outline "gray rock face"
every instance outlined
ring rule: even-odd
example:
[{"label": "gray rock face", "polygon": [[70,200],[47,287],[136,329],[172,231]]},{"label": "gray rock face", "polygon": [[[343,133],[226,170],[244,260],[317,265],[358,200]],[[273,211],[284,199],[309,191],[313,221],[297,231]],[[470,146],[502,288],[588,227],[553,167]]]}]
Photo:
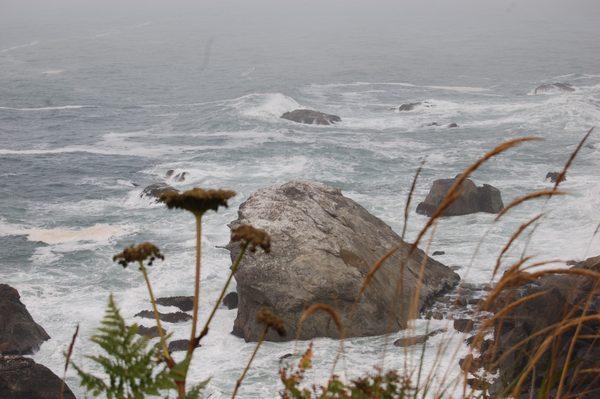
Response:
[{"label": "gray rock face", "polygon": [[[172,323],[177,323],[192,320],[192,316],[188,314],[183,312],[163,313],[159,312],[158,316],[161,321]],[[138,317],[152,319],[155,317],[153,311],[147,310],[143,310],[135,315],[135,317]]]},{"label": "gray rock face", "polygon": [[[261,305],[269,306],[284,322],[289,335],[282,337],[270,332],[266,339],[273,340],[294,339],[302,311],[316,303],[328,304],[338,311],[347,337],[379,335],[406,327],[410,303],[415,293],[420,267],[423,262],[423,284],[419,294],[417,308],[421,309],[436,296],[458,283],[459,276],[442,264],[432,259],[424,259],[424,252],[417,249],[408,258],[409,244],[400,243],[400,238],[390,227],[352,200],[343,196],[340,190],[319,183],[295,181],[262,189],[249,197],[240,207],[237,220],[230,224],[231,229],[243,223],[266,230],[271,236],[271,254],[259,252],[247,254],[235,276],[239,300],[237,316],[232,333],[249,341],[257,340],[263,328],[256,323],[256,314]],[[339,336],[334,322],[325,313],[316,313],[305,321],[299,334],[300,339]],[[391,248],[399,244],[400,248],[379,270],[352,314],[352,309],[365,276],[373,264]],[[239,254],[239,244],[229,243],[232,260]],[[394,301],[397,283],[401,277],[399,301]],[[404,273],[399,272],[401,261],[405,264]]]},{"label": "gray rock face", "polygon": [[167,184],[163,183],[155,183],[145,187],[139,197],[146,198],[153,198],[157,201],[162,194],[170,192],[177,192],[178,190]]},{"label": "gray rock face", "polygon": [[[21,399],[59,399],[61,390],[62,380],[48,369],[44,366],[36,363],[31,359],[18,356],[0,356],[0,398]],[[66,384],[64,390],[64,399],[75,399],[75,396]]]},{"label": "gray rock face", "polygon": [[35,322],[23,303],[20,301],[20,297],[17,290],[5,284],[0,284],[0,354],[30,354],[37,350],[42,343],[51,338],[42,327]]},{"label": "gray rock face", "polygon": [[299,123],[309,124],[328,125],[336,123],[341,121],[341,118],[338,116],[324,113],[312,110],[304,109],[299,109],[293,111],[287,112],[282,115],[281,118],[290,120]]},{"label": "gray rock face", "polygon": [[564,83],[553,83],[549,84],[543,84],[539,86],[534,90],[534,94],[555,93],[574,92],[575,90],[570,84]]},{"label": "gray rock face", "polygon": [[[491,185],[485,184],[478,188],[472,180],[468,179],[463,182],[461,187],[459,197],[446,210],[442,216],[456,216],[480,212],[493,213],[499,213],[504,206],[502,200],[501,194],[499,190]],[[442,179],[434,181],[431,189],[424,201],[417,205],[416,213],[431,216],[436,210],[454,182],[455,179]]]},{"label": "gray rock face", "polygon": [[185,312],[193,310],[193,296],[175,296],[173,297],[167,297],[157,298],[156,303],[162,306],[174,306]]},{"label": "gray rock face", "polygon": [[237,292],[229,292],[223,299],[223,305],[227,307],[229,310],[236,309],[238,306],[238,296]]}]

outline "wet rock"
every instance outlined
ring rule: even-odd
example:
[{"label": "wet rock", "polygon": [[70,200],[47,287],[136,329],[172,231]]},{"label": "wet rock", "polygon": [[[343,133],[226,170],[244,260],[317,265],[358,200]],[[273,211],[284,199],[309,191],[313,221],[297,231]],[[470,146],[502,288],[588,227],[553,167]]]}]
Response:
[{"label": "wet rock", "polygon": [[293,111],[284,113],[281,118],[293,121],[299,123],[309,124],[328,125],[336,123],[341,121],[341,118],[338,116],[324,113],[312,110],[304,109],[298,109]]},{"label": "wet rock", "polygon": [[[560,177],[560,172],[548,172],[546,176],[546,180],[550,180],[552,183],[556,183]],[[561,182],[566,181],[566,176],[564,176],[561,178]]]},{"label": "wet rock", "polygon": [[170,353],[175,352],[187,351],[189,346],[189,340],[187,339],[182,339],[178,340],[174,340],[168,343],[168,350]]},{"label": "wet rock", "polygon": [[[487,184],[478,187],[472,180],[467,179],[460,185],[458,198],[444,211],[443,216],[457,216],[480,212],[493,213],[498,213],[504,208],[500,191],[496,188]],[[443,179],[435,180],[427,196],[424,201],[418,204],[416,212],[428,216],[432,216],[453,184],[456,178],[452,179]]]},{"label": "wet rock", "polygon": [[10,286],[5,284],[0,284],[0,354],[30,354],[36,351],[42,343],[51,338],[42,327],[35,322],[25,306],[20,300],[20,296],[17,290]]},{"label": "wet rock", "polygon": [[193,296],[175,296],[173,297],[166,297],[158,298],[156,301],[157,304],[163,306],[172,306],[176,307],[185,312],[193,310]]},{"label": "wet rock", "polygon": [[[399,236],[388,226],[351,199],[344,197],[339,189],[312,182],[295,181],[262,189],[253,194],[239,207],[238,219],[229,226],[233,228],[243,223],[265,229],[272,237],[272,252],[267,255],[259,251],[245,255],[243,265],[235,275],[239,300],[238,312],[232,333],[249,341],[257,340],[263,329],[256,321],[257,310],[264,305],[270,306],[275,314],[282,318],[288,331],[296,331],[300,315],[309,306],[316,303],[329,304],[338,311],[347,337],[386,334],[391,323],[396,331],[407,326],[409,305],[413,298],[421,263],[425,261],[423,286],[420,291],[418,308],[422,309],[435,297],[458,283],[459,276],[442,264],[426,256],[422,250],[416,250],[408,257],[410,244],[402,243]],[[339,337],[339,332],[329,316],[320,312],[306,320],[300,332],[299,339],[310,339],[316,337]],[[363,281],[371,265],[398,243],[401,248],[379,270],[355,308],[354,304]],[[405,263],[402,297],[396,302],[396,280],[401,277],[397,266],[402,258]],[[234,260],[239,252],[239,244],[230,242],[231,256]],[[266,339],[273,340],[285,339],[270,333]],[[397,309],[392,308],[392,303],[397,303]]]},{"label": "wet rock", "polygon": [[450,123],[448,126],[448,128],[457,128],[459,127],[457,123]]},{"label": "wet rock", "polygon": [[444,329],[437,329],[426,334],[400,338],[393,342],[394,346],[401,347],[406,347],[418,344],[423,344],[431,337],[447,331]]},{"label": "wet rock", "polygon": [[434,251],[432,255],[433,256],[438,256],[445,255],[445,252],[443,251]]},{"label": "wet rock", "polygon": [[414,102],[412,103],[408,103],[402,104],[396,109],[400,112],[411,111],[415,109],[417,107],[423,104],[421,103],[423,102]]},{"label": "wet rock", "polygon": [[473,321],[469,319],[455,319],[453,323],[453,326],[455,330],[460,332],[467,333],[472,331],[473,329]]},{"label": "wet rock", "polygon": [[[148,338],[155,338],[160,336],[159,331],[157,326],[148,327],[142,326],[138,326],[137,334],[140,335],[144,336]],[[166,333],[166,330],[163,329],[163,332]]]},{"label": "wet rock", "polygon": [[433,122],[428,124],[425,126],[432,127],[439,126],[441,125],[437,122]]},{"label": "wet rock", "polygon": [[491,384],[484,379],[482,378],[478,378],[474,377],[476,378],[468,378],[467,381],[468,385],[472,388],[476,390],[485,391],[489,390]]},{"label": "wet rock", "polygon": [[557,93],[574,92],[575,90],[572,85],[565,83],[551,83],[549,84],[543,84],[539,86],[534,90],[534,94],[540,94]]},{"label": "wet rock", "polygon": [[238,305],[238,296],[237,292],[229,292],[223,299],[223,305],[227,307],[229,310],[236,309],[237,309]]},{"label": "wet rock", "polygon": [[475,372],[481,368],[483,364],[481,359],[475,357],[471,354],[467,354],[465,357],[459,360],[459,365],[461,369],[462,370],[466,372]]},{"label": "wet rock", "polygon": [[163,183],[155,183],[145,187],[140,195],[141,198],[154,198],[157,202],[160,197],[163,194],[171,192],[178,192],[178,190],[167,184]]},{"label": "wet rock", "polygon": [[[60,399],[61,395],[62,379],[57,376],[45,366],[35,363],[32,359],[19,356],[4,356],[0,355],[0,398],[13,399]],[[75,399],[74,394],[65,383],[63,395],[63,399]]]},{"label": "wet rock", "polygon": [[166,178],[170,178],[174,175],[175,171],[176,170],[171,169],[167,171],[165,175]]},{"label": "wet rock", "polygon": [[[172,323],[177,323],[192,320],[192,316],[184,312],[164,313],[159,312],[159,319],[162,321]],[[145,310],[136,314],[135,317],[154,319],[154,311]]]}]

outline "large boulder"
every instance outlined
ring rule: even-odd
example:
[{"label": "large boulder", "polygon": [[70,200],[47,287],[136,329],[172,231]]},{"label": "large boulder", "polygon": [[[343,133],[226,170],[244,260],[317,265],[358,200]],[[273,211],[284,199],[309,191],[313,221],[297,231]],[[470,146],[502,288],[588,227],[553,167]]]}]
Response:
[{"label": "large boulder", "polygon": [[[21,399],[60,399],[61,395],[62,379],[57,376],[45,366],[35,363],[32,359],[19,356],[0,356],[0,398]],[[63,395],[63,399],[75,399],[75,396],[65,383]]]},{"label": "large boulder", "polygon": [[[406,327],[411,303],[414,296],[421,265],[423,265],[423,278],[416,309],[420,310],[434,298],[459,282],[459,276],[442,264],[427,257],[424,252],[417,249],[409,256],[410,245],[401,241],[400,237],[387,225],[351,199],[344,197],[339,189],[312,182],[295,181],[258,190],[240,206],[237,220],[231,223],[230,228],[246,223],[265,230],[271,235],[272,245],[270,255],[259,252],[247,254],[235,276],[239,300],[237,316],[232,333],[249,341],[257,340],[264,328],[256,323],[256,312],[263,306],[269,306],[277,316],[282,318],[289,333],[285,338],[269,332],[268,340],[294,339],[302,311],[317,303],[327,304],[337,309],[347,337],[379,335]],[[316,337],[340,337],[334,321],[326,314],[316,313],[305,321],[299,334],[299,339],[310,339]],[[401,247],[378,271],[355,308],[354,305],[365,276],[376,261],[397,244]],[[239,254],[239,244],[232,242],[228,245],[233,260]]]},{"label": "large boulder", "polygon": [[539,86],[534,90],[534,94],[548,94],[557,93],[574,92],[575,90],[570,84],[566,83],[551,83],[549,84],[543,84]]},{"label": "large boulder", "polygon": [[[498,368],[498,379],[492,387],[493,392],[500,396],[512,387],[513,382],[517,380],[534,354],[546,339],[553,339],[554,344],[550,346],[537,363],[533,378],[531,374],[523,386],[525,391],[533,390],[533,392],[522,392],[523,397],[539,397],[544,389],[548,389],[547,397],[555,397],[558,384],[556,377],[556,370],[562,371],[571,349],[571,364],[566,369],[565,386],[562,392],[564,398],[597,398],[600,391],[600,382],[597,371],[600,366],[600,342],[597,338],[600,330],[600,277],[566,274],[543,276],[519,286],[506,288],[494,302],[491,310],[498,313],[517,300],[524,300],[517,306],[512,306],[508,312],[504,311],[503,317],[497,318],[494,324],[494,341],[481,350],[484,366]],[[576,264],[573,268],[582,268],[600,273],[600,255]],[[575,319],[584,314],[590,319],[573,324],[570,328],[558,329],[560,323]],[[578,337],[572,348],[571,343],[577,331]],[[581,370],[596,370],[596,372],[585,372]],[[547,382],[551,383],[550,387],[545,386]]]},{"label": "large boulder", "polygon": [[[446,209],[442,216],[453,216],[462,215],[480,212],[493,213],[499,213],[504,207],[500,191],[491,185],[485,184],[479,187],[470,179],[466,179],[461,185],[457,199]],[[454,183],[456,178],[452,179],[441,179],[434,181],[432,186],[427,196],[424,201],[418,204],[416,211],[417,213],[430,216],[435,212],[451,187]]]},{"label": "large boulder", "polygon": [[20,300],[19,294],[17,290],[5,284],[0,284],[0,354],[30,354],[37,350],[42,343],[51,338],[42,327],[35,322],[25,306]]},{"label": "large boulder", "polygon": [[281,118],[290,120],[299,123],[309,124],[328,125],[336,123],[341,121],[340,116],[328,114],[317,111],[305,109],[297,109],[297,110],[286,112],[281,116]]}]

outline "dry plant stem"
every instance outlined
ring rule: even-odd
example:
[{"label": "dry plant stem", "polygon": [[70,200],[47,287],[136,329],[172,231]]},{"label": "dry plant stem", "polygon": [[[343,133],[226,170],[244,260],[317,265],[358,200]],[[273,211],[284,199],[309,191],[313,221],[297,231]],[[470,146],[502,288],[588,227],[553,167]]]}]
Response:
[{"label": "dry plant stem", "polygon": [[248,247],[249,243],[247,242],[242,245],[240,252],[231,268],[229,275],[211,312],[198,338],[198,344],[202,338],[208,334],[209,326],[216,312],[222,301],[229,286],[234,275],[239,267],[241,261]]},{"label": "dry plant stem", "polygon": [[191,362],[194,349],[195,349],[196,332],[198,320],[199,308],[200,283],[201,279],[201,255],[202,221],[202,213],[194,213],[196,224],[196,254],[194,290],[192,324],[189,344],[186,356],[186,361]]},{"label": "dry plant stem", "polygon": [[154,316],[156,321],[160,338],[163,354],[163,355],[170,369],[174,366],[174,362],[171,357],[169,353],[164,331],[162,327],[156,303],[155,299],[149,278],[145,267],[142,261],[138,261],[140,269],[143,275],[148,291],[153,309]]},{"label": "dry plant stem", "polygon": [[75,342],[78,335],[79,329],[79,324],[78,324],[73,335],[69,346],[65,357],[65,363],[63,377],[61,384],[60,394],[59,398],[62,399],[64,398],[65,381],[68,368],[73,351]]},{"label": "dry plant stem", "polygon": [[266,326],[265,327],[249,360],[241,375],[236,382],[234,390],[231,397],[233,399],[235,398],[240,387],[257,353],[265,338],[269,328],[270,327]]},{"label": "dry plant stem", "polygon": [[511,246],[521,234],[524,231],[532,224],[541,218],[545,214],[541,213],[528,221],[520,225],[516,232],[512,235],[506,245],[502,248],[501,252],[497,258],[495,266],[492,274],[492,278],[494,278],[500,268],[502,257],[507,253]]}]

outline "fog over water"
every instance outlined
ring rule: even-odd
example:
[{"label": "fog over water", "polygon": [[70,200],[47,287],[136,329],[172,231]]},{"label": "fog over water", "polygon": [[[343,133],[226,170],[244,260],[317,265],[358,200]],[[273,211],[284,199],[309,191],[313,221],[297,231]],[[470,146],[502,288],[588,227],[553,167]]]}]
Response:
[{"label": "fog over water", "polygon": [[[194,250],[193,221],[182,212],[171,212],[138,196],[146,184],[164,181],[167,169],[190,172],[186,182],[168,182],[180,190],[196,186],[233,189],[239,193],[228,210],[206,217],[202,309],[212,306],[229,270],[229,252],[218,247],[229,241],[227,223],[236,218],[237,206],[258,188],[295,179],[317,180],[336,186],[398,231],[402,230],[402,211],[414,172],[424,157],[427,161],[415,195],[418,202],[425,197],[433,179],[452,177],[492,146],[511,138],[534,134],[546,140],[524,145],[491,162],[475,174],[474,181],[498,186],[506,203],[528,191],[551,187],[544,179],[547,172],[560,169],[587,129],[600,123],[600,4],[597,0],[481,1],[170,1],[0,1],[0,282],[15,286],[33,316],[53,337],[32,357],[61,375],[63,353],[78,322],[82,331],[73,359],[91,368],[84,355],[95,349],[86,343],[101,318],[109,293],[113,292],[128,321],[150,326],[152,321],[132,317],[148,307],[143,279],[135,269],[124,270],[110,259],[124,246],[147,239],[161,246],[167,261],[152,268],[150,276],[159,296],[191,294]],[[563,187],[573,195],[551,200],[545,220],[535,232],[527,252],[542,258],[579,259],[600,253],[600,239],[590,240],[600,217],[600,131],[578,157]],[[461,266],[458,273],[469,282],[487,282],[496,257],[509,236],[522,223],[541,210],[542,202],[532,202],[509,214],[503,222],[492,226],[492,215],[476,214],[442,220],[431,248],[446,251],[442,263]],[[237,311],[221,309],[209,337],[192,364],[192,380],[213,377],[208,390],[217,398],[228,396],[254,346],[229,334]],[[278,357],[295,349],[295,343],[266,343],[240,392],[242,398],[268,398],[278,396]],[[349,339],[338,373],[354,377],[380,363],[384,337]],[[301,125],[278,118],[283,112],[306,107],[339,115],[343,122],[330,126]],[[316,339],[314,381],[326,380],[338,343],[332,339]],[[449,338],[462,354],[462,334],[447,333],[428,340],[425,364],[432,366],[438,345]],[[533,94],[536,85],[567,82],[577,89],[571,93]],[[432,105],[402,114],[389,108],[414,101],[427,101]],[[402,367],[404,353],[390,351],[385,366]],[[409,238],[427,221],[412,211]],[[189,325],[168,326],[176,339],[187,337]],[[67,381],[78,397],[84,397],[76,376],[70,372]],[[451,353],[445,354],[441,368],[459,372]],[[522,253],[522,244],[506,255],[506,264]],[[479,253],[470,264],[477,243],[489,228]],[[416,330],[425,330],[425,320],[415,321]],[[445,326],[449,321],[434,321],[433,327]],[[456,130],[444,127],[457,122]]]}]

